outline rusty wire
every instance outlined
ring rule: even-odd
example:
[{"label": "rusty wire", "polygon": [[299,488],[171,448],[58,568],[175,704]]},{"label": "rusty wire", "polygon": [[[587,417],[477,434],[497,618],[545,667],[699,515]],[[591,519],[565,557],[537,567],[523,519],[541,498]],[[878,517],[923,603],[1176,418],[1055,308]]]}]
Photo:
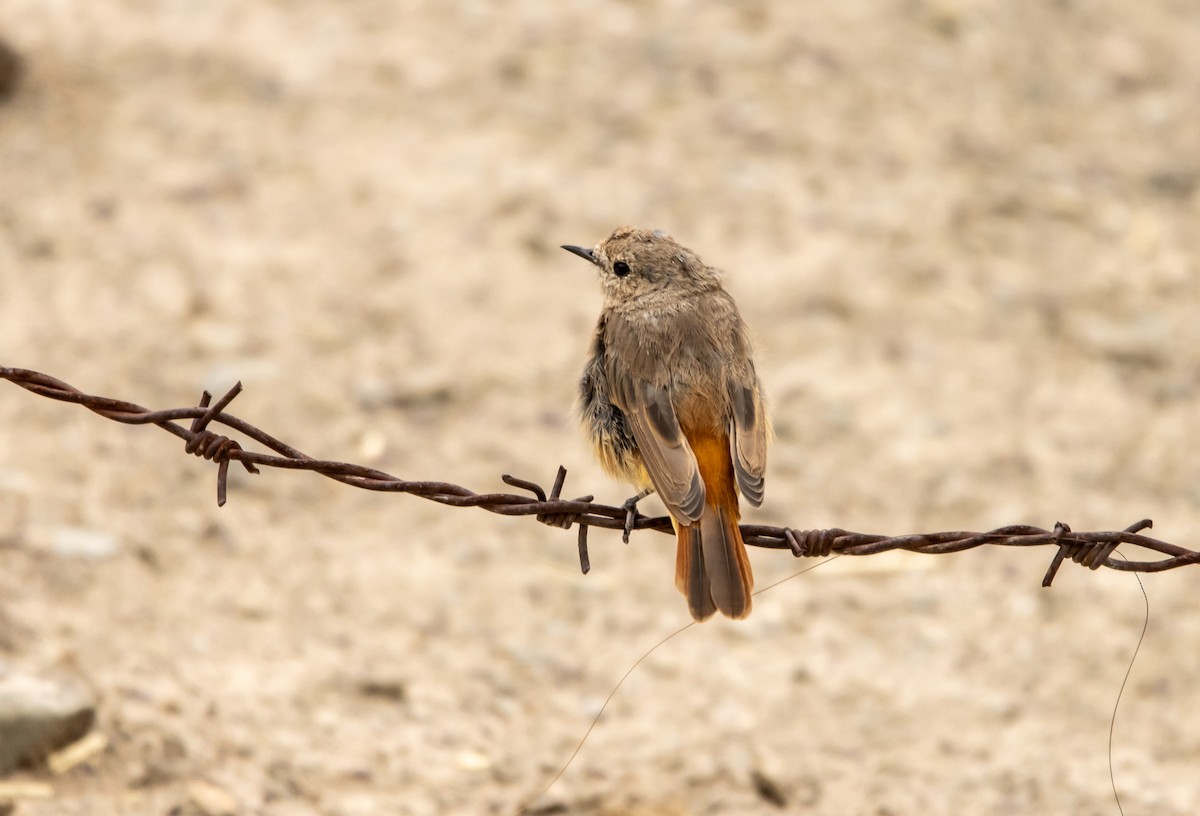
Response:
[{"label": "rusty wire", "polygon": [[[186,452],[217,463],[218,505],[226,503],[228,463],[239,462],[251,473],[259,473],[258,466],[308,470],[352,486],[370,490],[407,493],[447,505],[480,508],[503,515],[519,516],[532,515],[545,524],[561,527],[579,524],[578,545],[581,570],[589,572],[587,532],[590,527],[624,530],[627,541],[630,530],[673,531],[668,516],[647,517],[628,507],[595,504],[591,495],[570,499],[560,498],[567,471],[560,467],[549,495],[536,483],[504,474],[503,482],[532,494],[478,493],[457,485],[435,481],[408,481],[363,465],[312,458],[224,410],[242,389],[240,382],[214,404],[206,391],[196,407],[152,411],[130,402],[87,394],[52,376],[25,369],[0,367],[0,377],[42,396],[81,405],[106,418],[126,424],[154,424],[184,440]],[[810,530],[743,524],[741,528],[746,545],[789,550],[796,556],[869,555],[896,549],[936,555],[957,552],[987,544],[1022,547],[1049,545],[1057,548],[1042,584],[1048,587],[1066,558],[1094,570],[1102,566],[1121,571],[1157,572],[1200,562],[1200,553],[1138,534],[1153,524],[1145,518],[1120,531],[1077,532],[1058,522],[1051,531],[1028,525],[1013,525],[986,532],[947,532],[893,536],[857,533],[840,529]],[[274,451],[276,455],[246,450],[238,442],[207,429],[213,423],[226,426]],[[1158,560],[1136,561],[1110,558],[1119,544],[1135,545],[1167,556]],[[186,428],[178,420],[192,420]]]}]

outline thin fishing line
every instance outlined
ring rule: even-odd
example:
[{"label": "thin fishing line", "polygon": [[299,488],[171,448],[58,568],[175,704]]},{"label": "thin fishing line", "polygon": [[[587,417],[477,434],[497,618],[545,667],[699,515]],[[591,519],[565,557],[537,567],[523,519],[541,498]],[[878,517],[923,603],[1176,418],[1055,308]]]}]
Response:
[{"label": "thin fishing line", "polygon": [[[696,625],[697,621],[693,620],[664,637],[636,660],[626,671],[610,692],[570,756],[557,773],[536,797],[520,807],[513,816],[522,816],[527,813],[529,808],[543,797],[564,774],[573,762],[599,721],[607,707],[623,684],[639,665],[654,652],[662,646],[683,632]],[[836,553],[831,557],[810,566],[756,591],[754,595],[761,594],[839,557]]]},{"label": "thin fishing line", "polygon": [[[1135,571],[1134,576],[1137,580],[1144,599],[1145,609],[1144,623],[1138,640],[1128,665],[1114,704],[1108,735],[1108,763],[1113,794],[1120,814],[1124,816],[1124,812],[1117,789],[1112,756],[1116,716],[1119,705],[1141,647],[1147,634],[1150,617],[1150,608],[1148,595],[1140,578]],[[1120,553],[1114,550],[1113,554],[1119,556],[1124,560],[1128,560]]]}]

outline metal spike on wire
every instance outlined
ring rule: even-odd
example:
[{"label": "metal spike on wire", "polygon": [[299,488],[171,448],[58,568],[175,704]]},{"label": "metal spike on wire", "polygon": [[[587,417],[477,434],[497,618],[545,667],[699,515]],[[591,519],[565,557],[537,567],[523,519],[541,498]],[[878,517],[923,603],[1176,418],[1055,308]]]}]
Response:
[{"label": "metal spike on wire", "polygon": [[[622,506],[597,505],[590,494],[573,499],[560,498],[567,471],[560,467],[549,495],[536,483],[505,474],[503,482],[532,494],[476,493],[462,486],[436,481],[407,481],[373,468],[345,462],[314,459],[225,410],[243,388],[239,382],[214,404],[206,391],[197,406],[154,411],[130,402],[87,394],[54,377],[27,369],[0,367],[0,377],[43,397],[82,405],[103,417],[126,424],[154,424],[184,440],[186,452],[217,463],[218,505],[226,503],[229,462],[239,462],[251,473],[259,473],[259,467],[308,470],[358,488],[410,494],[451,506],[476,507],[507,516],[535,516],[538,521],[561,528],[579,524],[577,544],[582,572],[590,571],[587,532],[591,526],[630,532],[637,529],[672,533],[669,517],[647,517]],[[897,549],[929,554],[953,553],[984,545],[1024,547],[1050,545],[1056,550],[1042,584],[1048,588],[1066,558],[1093,570],[1103,567],[1122,571],[1158,572],[1200,562],[1200,553],[1139,534],[1153,523],[1144,518],[1119,531],[1077,532],[1059,521],[1051,531],[1028,525],[1012,525],[985,532],[946,532],[897,536],[872,535],[838,529],[808,530],[748,524],[740,525],[746,545],[791,551],[794,556],[869,555]],[[1127,561],[1110,557],[1119,544],[1135,545],[1166,556],[1157,560]],[[272,454],[246,450],[239,442],[208,429],[213,424],[226,426],[276,453]],[[191,420],[190,426],[179,425],[179,420]]]}]

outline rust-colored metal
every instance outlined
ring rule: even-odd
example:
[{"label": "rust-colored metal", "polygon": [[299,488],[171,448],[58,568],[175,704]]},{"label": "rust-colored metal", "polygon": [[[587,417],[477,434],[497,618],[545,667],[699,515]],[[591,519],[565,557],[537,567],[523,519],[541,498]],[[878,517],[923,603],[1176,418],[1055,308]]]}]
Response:
[{"label": "rust-colored metal", "polygon": [[[590,495],[568,500],[560,498],[567,471],[560,467],[549,496],[537,483],[505,475],[503,482],[529,492],[531,496],[503,493],[476,493],[464,487],[437,481],[407,481],[373,468],[343,462],[313,459],[253,425],[223,411],[242,389],[239,382],[214,405],[206,391],[196,407],[153,411],[130,402],[86,394],[60,380],[33,370],[0,367],[0,377],[42,396],[81,405],[106,418],[126,424],[154,424],[184,440],[187,452],[218,463],[218,504],[225,504],[228,463],[238,461],[252,473],[259,473],[257,466],[308,470],[355,487],[372,490],[406,493],[451,506],[474,507],[509,516],[533,515],[543,523],[564,529],[579,523],[578,548],[582,572],[590,570],[586,530],[591,526],[619,530],[653,530],[672,534],[669,517],[647,517],[625,507],[594,504]],[[867,555],[899,549],[928,554],[953,553],[984,545],[1023,547],[1050,545],[1057,549],[1042,584],[1049,587],[1066,557],[1092,570],[1102,567],[1123,571],[1158,572],[1200,562],[1200,553],[1139,534],[1153,524],[1145,518],[1120,531],[1076,532],[1060,522],[1051,531],[1028,525],[1013,525],[986,532],[946,532],[897,536],[872,535],[838,529],[804,530],[757,525],[740,525],[746,545],[789,550],[796,556]],[[209,424],[221,424],[274,451],[275,455],[246,450],[236,441],[206,429]],[[1120,544],[1134,545],[1166,556],[1155,560],[1131,561],[1112,558],[1113,550]],[[182,420],[192,420],[188,427],[178,423]]]}]

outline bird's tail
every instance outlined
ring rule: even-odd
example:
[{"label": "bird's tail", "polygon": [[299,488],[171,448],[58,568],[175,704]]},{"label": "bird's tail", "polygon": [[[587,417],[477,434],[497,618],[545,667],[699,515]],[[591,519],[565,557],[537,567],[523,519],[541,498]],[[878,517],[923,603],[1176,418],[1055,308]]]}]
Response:
[{"label": "bird's tail", "polygon": [[710,441],[693,439],[692,444],[706,489],[705,506],[700,520],[686,526],[675,523],[677,541],[676,585],[687,598],[689,610],[695,620],[705,620],[717,611],[730,618],[742,619],[751,613],[753,581],[752,571],[738,524],[740,514],[727,439],[717,438]]}]

